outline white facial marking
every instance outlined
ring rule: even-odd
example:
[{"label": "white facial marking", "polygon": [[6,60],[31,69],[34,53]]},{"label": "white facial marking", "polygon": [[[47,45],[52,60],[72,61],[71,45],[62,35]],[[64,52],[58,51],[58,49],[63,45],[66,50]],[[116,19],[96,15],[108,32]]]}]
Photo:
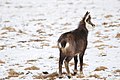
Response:
[{"label": "white facial marking", "polygon": [[86,28],[89,30],[93,30],[93,26],[90,24],[89,25],[86,21]]},{"label": "white facial marking", "polygon": [[88,30],[93,30],[93,27],[90,23],[89,25],[87,21],[86,23],[86,21],[90,15],[89,13],[86,17],[85,21],[86,27]]}]

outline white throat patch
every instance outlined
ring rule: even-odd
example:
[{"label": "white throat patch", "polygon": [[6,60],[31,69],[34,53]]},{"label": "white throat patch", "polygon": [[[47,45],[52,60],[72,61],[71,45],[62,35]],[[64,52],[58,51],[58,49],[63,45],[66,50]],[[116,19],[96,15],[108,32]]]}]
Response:
[{"label": "white throat patch", "polygon": [[86,28],[89,30],[93,30],[94,29],[92,25],[91,25],[86,22]]}]

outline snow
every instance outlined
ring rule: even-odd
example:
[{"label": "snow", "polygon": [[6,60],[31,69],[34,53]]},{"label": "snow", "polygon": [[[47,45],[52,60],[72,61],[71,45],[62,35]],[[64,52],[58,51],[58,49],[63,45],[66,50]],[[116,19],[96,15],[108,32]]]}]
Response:
[{"label": "snow", "polygon": [[[99,78],[89,77],[92,74],[97,74],[101,76],[100,80],[106,79],[109,80],[119,80],[120,78],[120,72],[116,73],[114,73],[115,70],[119,70],[120,68],[120,37],[116,39],[116,35],[120,33],[120,1],[118,0],[64,0],[0,0],[0,79],[2,80],[6,79],[13,80],[31,80],[35,78],[32,76],[38,75],[45,71],[49,73],[56,72],[58,72],[58,68],[59,52],[57,48],[56,49],[57,41],[57,40],[62,33],[72,30],[76,28],[77,28],[79,22],[82,18],[86,11],[90,11],[90,13],[92,17],[92,21],[96,24],[95,28],[91,30],[90,28],[89,32],[88,41],[89,41],[87,50],[86,51],[84,58],[84,63],[89,65],[83,67],[85,77],[80,79],[99,80]],[[21,74],[17,77],[9,77],[8,78],[10,69],[14,69],[17,73],[24,73],[22,74]],[[108,68],[104,71],[93,71],[100,66],[104,66]],[[41,69],[38,70],[25,70],[25,68],[30,67],[35,66]],[[73,65],[69,67],[72,73],[72,71],[74,66]],[[75,75],[72,79],[79,80]],[[1,63],[2,60],[5,63]],[[62,71],[65,71],[64,67]],[[64,79],[68,79],[66,76]],[[28,60],[34,60],[32,61],[28,62],[30,61]],[[107,23],[108,24],[103,24],[103,23]],[[57,80],[60,78],[56,78]],[[73,61],[72,59],[71,64]]]}]

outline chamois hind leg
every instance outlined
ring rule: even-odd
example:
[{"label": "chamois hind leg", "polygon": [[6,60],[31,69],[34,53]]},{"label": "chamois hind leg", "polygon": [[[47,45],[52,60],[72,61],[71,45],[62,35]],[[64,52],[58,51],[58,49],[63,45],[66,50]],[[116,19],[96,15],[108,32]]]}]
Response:
[{"label": "chamois hind leg", "polygon": [[77,56],[78,55],[74,56],[74,61],[75,65],[74,66],[74,75],[78,74],[77,73],[77,65],[78,61]]},{"label": "chamois hind leg", "polygon": [[65,57],[61,51],[60,51],[59,64],[59,78],[62,78],[62,69],[63,61],[65,58]]},{"label": "chamois hind leg", "polygon": [[73,58],[71,57],[66,57],[64,64],[65,62],[65,66],[67,73],[68,78],[71,78],[70,70],[69,69],[69,61]]}]

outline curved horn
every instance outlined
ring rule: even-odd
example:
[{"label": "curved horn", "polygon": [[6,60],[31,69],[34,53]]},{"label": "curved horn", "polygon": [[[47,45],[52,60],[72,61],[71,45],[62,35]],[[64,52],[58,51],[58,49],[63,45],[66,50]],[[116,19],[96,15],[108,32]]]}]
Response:
[{"label": "curved horn", "polygon": [[91,13],[87,11],[84,16],[83,19],[84,22],[85,20],[88,15],[89,14]]}]

